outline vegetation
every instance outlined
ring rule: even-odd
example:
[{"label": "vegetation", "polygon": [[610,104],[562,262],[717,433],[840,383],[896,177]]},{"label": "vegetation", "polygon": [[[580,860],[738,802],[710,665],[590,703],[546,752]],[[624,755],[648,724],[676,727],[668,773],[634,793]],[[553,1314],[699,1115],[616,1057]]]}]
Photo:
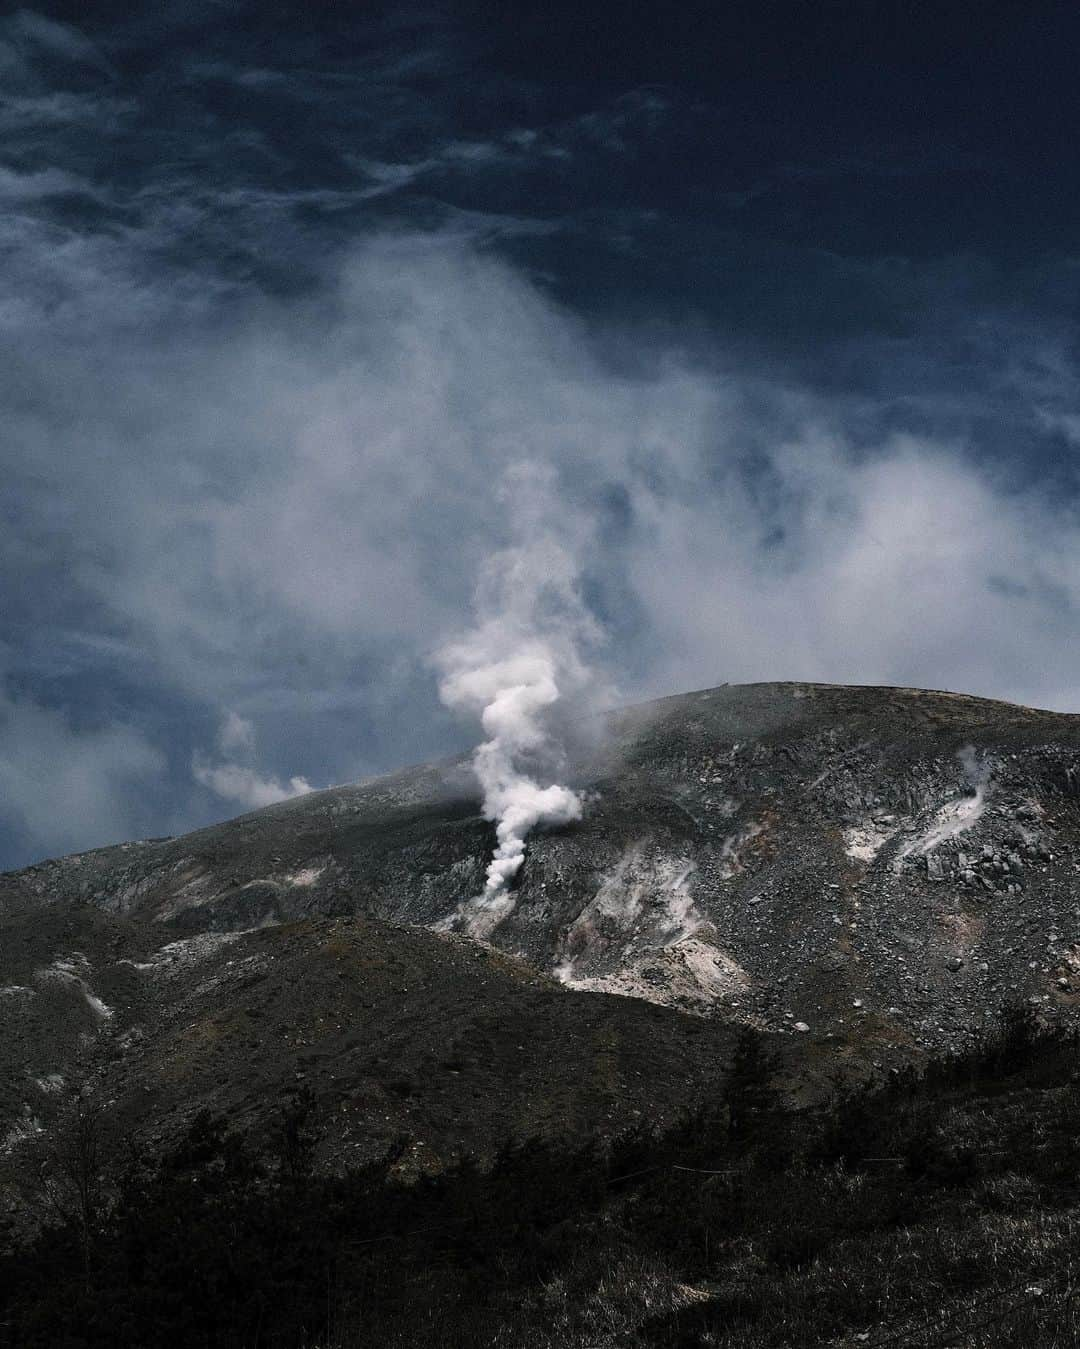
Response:
[{"label": "vegetation", "polygon": [[112,1349],[157,1344],[238,1349],[439,1346],[739,1346],[1064,1346],[1080,1342],[1080,1309],[1073,1291],[1080,1193],[1076,1144],[1080,1126],[1077,1042],[1012,1011],[991,1045],[852,1095],[813,1115],[779,1111],[770,1089],[771,1059],[748,1036],[740,1047],[728,1099],[704,1104],[663,1136],[631,1132],[609,1147],[561,1151],[538,1143],[506,1149],[487,1169],[470,1163],[407,1183],[400,1179],[407,1139],[378,1164],[337,1179],[311,1175],[308,1159],[317,1122],[303,1094],[282,1104],[279,1156],[257,1156],[219,1120],[200,1116],[179,1148],[151,1167],[133,1156],[110,1189],[91,1173],[100,1149],[85,1105],[72,1115],[73,1148],[58,1145],[55,1221],[27,1245],[11,1239],[0,1263],[0,1344],[21,1349]]}]

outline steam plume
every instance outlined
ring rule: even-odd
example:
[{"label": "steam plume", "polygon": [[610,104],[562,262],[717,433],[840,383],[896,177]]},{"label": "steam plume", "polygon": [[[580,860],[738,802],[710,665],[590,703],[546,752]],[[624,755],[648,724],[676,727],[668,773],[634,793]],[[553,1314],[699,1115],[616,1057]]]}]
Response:
[{"label": "steam plume", "polygon": [[[541,716],[559,697],[556,658],[544,641],[533,641],[516,656],[457,671],[443,680],[439,691],[447,706],[478,711],[488,739],[475,750],[473,765],[484,792],[484,816],[496,822],[497,848],[488,868],[484,898],[491,904],[498,904],[523,862],[526,835],[539,824],[564,824],[581,817],[581,799],[569,788],[556,784],[543,787],[520,766],[521,759],[544,748],[548,738]],[[467,645],[451,648],[452,655],[459,658],[468,654]]]},{"label": "steam plume", "polygon": [[497,553],[486,566],[476,595],[477,625],[469,635],[442,648],[436,660],[444,672],[440,685],[440,698],[449,708],[478,715],[487,739],[474,751],[473,767],[482,788],[484,815],[496,824],[497,846],[488,867],[484,892],[469,902],[458,916],[474,935],[486,935],[514,908],[509,885],[524,862],[526,836],[537,827],[563,825],[581,817],[583,801],[573,789],[549,779],[562,767],[560,746],[551,724],[550,711],[560,699],[579,699],[591,676],[580,654],[581,647],[597,638],[597,628],[580,599],[573,550],[545,527],[543,504],[549,497],[550,478],[535,466],[519,466],[508,475],[507,494],[513,494],[516,513],[534,533],[525,544]]}]

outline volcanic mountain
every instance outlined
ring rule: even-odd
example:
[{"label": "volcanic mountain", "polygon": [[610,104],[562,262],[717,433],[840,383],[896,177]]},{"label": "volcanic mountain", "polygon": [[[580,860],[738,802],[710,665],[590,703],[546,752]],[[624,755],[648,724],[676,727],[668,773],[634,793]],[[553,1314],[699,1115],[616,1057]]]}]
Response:
[{"label": "volcanic mountain", "polygon": [[480,925],[469,901],[481,890],[494,839],[467,759],[457,759],[304,796],[180,838],[147,840],[51,861],[0,877],[0,1144],[10,1164],[44,1134],[64,1093],[93,1087],[132,1135],[157,1148],[208,1108],[256,1135],[272,1127],[284,1098],[304,1089],[322,1118],[319,1164],[337,1169],[397,1146],[410,1166],[435,1166],[452,1154],[489,1152],[508,1138],[604,1134],[636,1121],[662,1121],[720,1088],[740,1025],[773,1036],[796,1094],[839,1070],[867,1075],[973,1042],[1008,1004],[1024,1003],[1046,1018],[1074,1017],[1080,990],[1080,718],[943,692],[788,683],[719,687],[617,712],[570,750],[569,780],[586,802],[581,821],[531,838],[510,909],[495,926]]}]

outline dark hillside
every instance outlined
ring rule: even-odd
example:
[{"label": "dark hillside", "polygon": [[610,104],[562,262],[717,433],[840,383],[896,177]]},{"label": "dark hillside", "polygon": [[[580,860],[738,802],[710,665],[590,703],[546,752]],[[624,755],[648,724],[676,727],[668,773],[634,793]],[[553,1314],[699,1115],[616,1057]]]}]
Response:
[{"label": "dark hillside", "polygon": [[[635,1000],[575,993],[495,950],[467,940],[360,918],[311,920],[236,934],[180,938],[154,951],[151,934],[124,917],[83,905],[68,912],[30,910],[7,913],[4,963],[43,971],[5,999],[5,1033],[0,1044],[5,1102],[12,1124],[0,1167],[18,1174],[34,1144],[79,1090],[109,1100],[116,1125],[154,1151],[174,1142],[200,1111],[208,1110],[262,1139],[274,1132],[282,1104],[298,1090],[309,1092],[321,1139],[314,1162],[324,1171],[365,1162],[400,1143],[404,1170],[430,1169],[464,1153],[489,1156],[507,1141],[541,1136],[565,1142],[609,1135],[633,1119],[659,1126],[719,1088],[731,1053],[730,1029]],[[45,963],[58,939],[81,954],[60,970]],[[41,1067],[33,1078],[26,1067],[37,1058]]]},{"label": "dark hillside", "polygon": [[[108,1211],[101,1210],[86,1239],[77,1216],[0,1261],[0,1345],[125,1349],[152,1343],[191,1347],[297,1346],[482,1349],[511,1343],[563,1349],[832,1346],[1068,1346],[1080,1333],[1075,1277],[1076,1229],[1080,1191],[1075,1148],[1080,1109],[1075,1038],[1042,1033],[1020,1013],[986,1049],[795,1117],[778,1111],[766,1077],[745,1071],[736,1086],[683,1120],[659,1130],[633,1128],[602,1146],[531,1143],[501,1151],[489,1169],[465,1165],[404,1183],[397,1150],[340,1178],[310,1176],[297,1137],[317,1145],[305,1122],[271,1159],[206,1115],[160,1161],[131,1161]],[[766,1067],[770,1053],[744,1037],[740,1059]]]}]

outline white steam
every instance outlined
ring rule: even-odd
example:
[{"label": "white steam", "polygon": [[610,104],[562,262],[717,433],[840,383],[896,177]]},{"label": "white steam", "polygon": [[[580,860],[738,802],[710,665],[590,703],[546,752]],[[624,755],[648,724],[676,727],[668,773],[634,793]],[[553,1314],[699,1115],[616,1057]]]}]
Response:
[{"label": "white steam", "polygon": [[898,869],[903,860],[914,852],[925,857],[942,844],[953,840],[976,824],[983,815],[991,786],[992,764],[988,756],[979,761],[973,746],[967,745],[959,751],[957,756],[974,794],[947,801],[936,812],[930,827],[923,836],[906,844],[895,857],[894,868]]},{"label": "white steam", "polygon": [[598,632],[579,595],[577,552],[583,541],[557,537],[549,505],[555,498],[550,473],[533,465],[518,465],[508,472],[503,489],[526,541],[493,556],[485,567],[476,595],[477,625],[469,635],[443,647],[436,659],[443,673],[438,692],[446,707],[478,716],[487,738],[474,752],[473,767],[482,788],[484,816],[496,824],[496,849],[488,867],[484,891],[455,915],[473,935],[487,935],[515,906],[508,888],[524,862],[526,838],[535,828],[564,825],[582,817],[582,798],[571,788],[553,779],[563,767],[560,743],[552,723],[552,708],[569,698],[576,707],[595,680],[581,657],[582,647],[597,640]]},{"label": "white steam", "polygon": [[[487,872],[484,898],[491,903],[499,902],[524,861],[525,837],[538,825],[561,825],[581,817],[582,807],[578,794],[559,783],[542,787],[520,764],[523,758],[546,748],[549,737],[542,718],[545,711],[558,700],[557,661],[552,650],[542,641],[535,640],[516,656],[469,668],[467,664],[448,674],[439,687],[445,705],[478,713],[488,738],[474,753],[473,765],[484,792],[484,815],[496,822],[497,846]],[[448,649],[445,657],[456,664],[474,653],[467,642]]]}]

